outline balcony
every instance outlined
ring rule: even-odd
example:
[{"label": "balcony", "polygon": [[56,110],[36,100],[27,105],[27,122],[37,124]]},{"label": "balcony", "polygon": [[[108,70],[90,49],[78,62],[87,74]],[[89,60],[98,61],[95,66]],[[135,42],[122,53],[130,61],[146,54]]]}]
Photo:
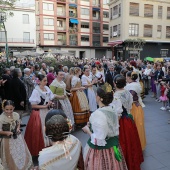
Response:
[{"label": "balcony", "polygon": [[100,41],[93,41],[93,46],[100,46]]},{"label": "balcony", "polygon": [[69,13],[69,17],[76,18],[77,16],[77,14],[75,13]]},{"label": "balcony", "polygon": [[[24,39],[12,38],[8,38],[7,41],[9,43],[34,43],[34,39]],[[6,39],[4,38],[0,38],[0,43],[5,43],[6,41]]]},{"label": "balcony", "polygon": [[101,32],[99,27],[99,29],[94,29],[93,27],[93,33],[100,33]]},{"label": "balcony", "polygon": [[78,33],[78,28],[69,28],[69,32],[70,34],[74,34]]},{"label": "balcony", "polygon": [[65,11],[63,12],[57,12],[57,17],[66,17],[66,12]]},{"label": "balcony", "polygon": [[58,45],[66,45],[66,40],[62,39],[58,39]]},{"label": "balcony", "polygon": [[57,27],[57,31],[66,31],[66,28],[64,27]]},{"label": "balcony", "polygon": [[70,40],[69,43],[71,46],[77,46],[77,44],[78,44],[76,40]]},{"label": "balcony", "polygon": [[57,3],[66,3],[66,0],[57,0]]},{"label": "balcony", "polygon": [[100,21],[100,17],[93,17],[93,20]]},{"label": "balcony", "polygon": [[77,3],[77,0],[69,0],[69,3]]}]

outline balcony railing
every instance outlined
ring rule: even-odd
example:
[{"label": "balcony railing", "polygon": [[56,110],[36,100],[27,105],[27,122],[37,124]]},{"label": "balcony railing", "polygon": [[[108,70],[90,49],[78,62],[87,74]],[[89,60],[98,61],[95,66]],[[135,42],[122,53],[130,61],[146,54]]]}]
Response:
[{"label": "balcony railing", "polygon": [[63,12],[57,12],[57,16],[60,16],[65,17],[66,16],[66,12],[65,11]]},{"label": "balcony railing", "polygon": [[77,14],[75,13],[69,13],[69,17],[71,17],[76,18],[77,16]]},{"label": "balcony railing", "polygon": [[60,31],[66,31],[66,28],[64,27],[57,27],[57,30]]},{"label": "balcony railing", "polygon": [[77,0],[69,0],[70,3],[77,3]]},{"label": "balcony railing", "polygon": [[93,17],[93,20],[100,20],[100,17]]},{"label": "balcony railing", "polygon": [[100,29],[93,29],[93,33],[100,33]]},{"label": "balcony railing", "polygon": [[[34,39],[24,39],[12,38],[8,38],[7,41],[9,43],[34,43]],[[4,38],[0,38],[0,42],[3,43],[1,42],[5,43],[6,41],[6,39]]]},{"label": "balcony railing", "polygon": [[58,45],[66,45],[66,40],[60,39],[58,39]]},{"label": "balcony railing", "polygon": [[78,32],[78,28],[69,28],[69,32],[70,34],[74,34]]},{"label": "balcony railing", "polygon": [[100,46],[100,41],[93,41],[93,46]]},{"label": "balcony railing", "polygon": [[57,0],[57,2],[66,3],[66,0]]},{"label": "balcony railing", "polygon": [[77,45],[77,41],[75,40],[70,40],[70,45],[75,46]]}]

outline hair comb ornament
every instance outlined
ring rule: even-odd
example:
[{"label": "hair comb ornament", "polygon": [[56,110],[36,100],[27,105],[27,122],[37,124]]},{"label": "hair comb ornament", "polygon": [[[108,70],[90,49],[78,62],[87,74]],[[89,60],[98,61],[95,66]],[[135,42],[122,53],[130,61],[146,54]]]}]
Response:
[{"label": "hair comb ornament", "polygon": [[106,82],[101,88],[107,93],[108,92],[112,92],[112,86],[108,83]]},{"label": "hair comb ornament", "polygon": [[6,100],[3,100],[2,104],[2,108],[4,111],[4,103],[8,100],[4,99]]}]

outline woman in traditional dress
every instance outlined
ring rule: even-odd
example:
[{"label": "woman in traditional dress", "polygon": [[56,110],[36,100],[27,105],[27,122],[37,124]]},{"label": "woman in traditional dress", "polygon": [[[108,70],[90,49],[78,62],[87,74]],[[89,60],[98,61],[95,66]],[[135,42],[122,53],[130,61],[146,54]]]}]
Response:
[{"label": "woman in traditional dress", "polygon": [[58,109],[60,109],[56,107],[56,103],[57,105],[61,105],[61,107],[64,112],[71,121],[72,125],[74,125],[74,117],[72,107],[68,98],[68,96],[71,96],[71,93],[68,93],[66,90],[66,85],[63,81],[64,76],[64,72],[61,70],[57,70],[56,73],[56,77],[53,81],[50,86],[51,91],[56,95],[56,98],[54,102],[55,102],[55,107],[53,108]]},{"label": "woman in traditional dress", "polygon": [[84,170],[84,165],[81,146],[81,142],[75,137],[69,134],[69,125],[66,119],[65,120],[66,116],[62,110],[51,110],[47,115],[45,121],[45,125],[46,129],[45,132],[48,137],[52,140],[52,146],[44,149],[39,153],[39,168],[42,170],[55,170],[59,169],[70,170],[76,170],[74,169]]},{"label": "woman in traditional dress", "polygon": [[144,161],[143,156],[141,145],[137,129],[136,125],[130,113],[131,107],[132,109],[133,98],[130,92],[124,89],[124,88],[126,85],[126,81],[125,77],[121,76],[122,75],[117,75],[114,79],[114,86],[116,87],[116,91],[114,94],[114,99],[112,103],[115,107],[117,111],[121,118],[119,120],[119,126],[120,124],[119,131],[119,139],[122,150],[127,164],[128,170],[140,170],[140,164]]},{"label": "woman in traditional dress", "polygon": [[104,92],[106,91],[98,87],[97,92],[97,94],[96,99],[99,106],[99,109],[92,113],[89,120],[89,124],[83,128],[84,132],[90,135],[90,137],[84,150],[85,170],[96,170],[94,169],[101,170],[127,170],[127,167],[121,150],[119,144],[119,128],[118,115],[116,111],[113,106],[107,106],[112,102],[113,98],[113,93],[111,92]]},{"label": "woman in traditional dress", "polygon": [[73,77],[71,83],[72,89],[71,87],[72,97],[71,95],[70,100],[74,114],[75,124],[80,124],[87,123],[89,119],[90,114],[89,109],[88,101],[86,96],[84,92],[85,87],[82,87],[81,85],[81,81],[79,77],[81,74],[81,69],[78,67],[77,66],[74,70],[75,75]]},{"label": "woman in traditional dress", "polygon": [[89,77],[90,72],[89,68],[84,67],[86,68],[84,68],[84,73],[81,79],[82,83],[82,87],[83,85],[87,90],[87,97],[89,102],[90,112],[94,112],[97,108],[96,96],[94,90],[93,91],[93,86],[96,82],[96,80],[95,78],[92,82],[91,79]]},{"label": "woman in traditional dress", "polygon": [[2,105],[3,109],[4,112],[0,115],[0,134],[1,142],[0,157],[2,161],[2,165],[4,170],[28,170],[32,165],[32,159],[31,155],[23,138],[20,132],[20,121],[19,114],[15,112],[13,112],[15,107],[14,106],[14,102],[13,102],[10,100],[5,100]]},{"label": "woman in traditional dress", "polygon": [[29,100],[32,106],[32,112],[26,128],[25,136],[25,140],[27,144],[32,156],[38,156],[39,151],[48,146],[50,146],[50,140],[46,136],[43,129],[44,129],[45,117],[47,114],[51,105],[52,105],[52,99],[55,97],[51,91],[46,85],[47,85],[47,77],[41,74],[39,74],[38,77],[39,81],[39,85],[36,86]]},{"label": "woman in traditional dress", "polygon": [[132,108],[130,113],[132,114],[137,127],[138,132],[142,148],[142,150],[144,150],[146,146],[146,138],[145,133],[144,116],[144,112],[142,108],[140,99],[141,87],[139,83],[137,82],[136,81],[138,77],[138,76],[135,72],[129,71],[128,73],[127,71],[126,79],[127,83],[128,83],[125,88],[127,90],[131,93],[133,97],[133,101]]}]

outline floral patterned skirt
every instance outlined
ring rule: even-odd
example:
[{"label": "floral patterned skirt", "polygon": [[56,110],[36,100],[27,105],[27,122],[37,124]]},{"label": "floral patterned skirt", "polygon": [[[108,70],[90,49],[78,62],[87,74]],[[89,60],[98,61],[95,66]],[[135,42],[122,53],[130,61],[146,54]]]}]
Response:
[{"label": "floral patterned skirt", "polygon": [[120,151],[122,156],[122,160],[119,162],[117,161],[115,157],[113,148],[108,149],[104,149],[100,150],[90,148],[87,144],[84,150],[85,151],[84,156],[85,166],[85,170],[128,170],[126,164],[125,159],[124,159],[122,151],[120,147],[119,148]]},{"label": "floral patterned skirt", "polygon": [[23,138],[21,134],[19,135],[18,135],[17,139],[13,139],[13,137],[8,139],[9,138],[3,138],[1,144],[1,155],[2,165],[4,169],[5,170],[28,170],[33,165],[32,163],[32,159],[31,155]]}]

